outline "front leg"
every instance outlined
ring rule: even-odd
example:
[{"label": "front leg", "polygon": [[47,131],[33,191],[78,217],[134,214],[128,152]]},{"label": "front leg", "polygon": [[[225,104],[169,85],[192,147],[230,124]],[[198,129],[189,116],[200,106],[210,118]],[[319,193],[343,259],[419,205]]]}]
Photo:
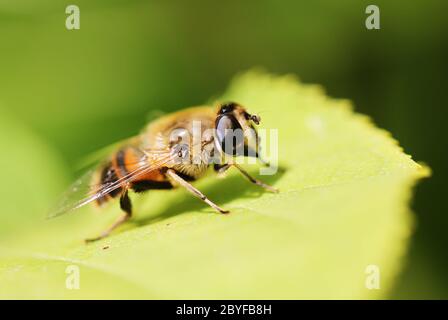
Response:
[{"label": "front leg", "polygon": [[230,165],[232,164],[214,164],[214,169],[218,174],[222,174],[223,173],[232,166]]},{"label": "front leg", "polygon": [[251,182],[269,191],[274,193],[278,193],[279,191],[278,189],[267,184],[253,177],[239,165],[235,163],[229,163],[227,164],[221,165],[217,165],[215,164],[214,168],[219,174],[224,172],[232,166],[238,169],[240,173],[241,173]]},{"label": "front leg", "polygon": [[166,173],[167,176],[177,183],[185,188],[191,193],[195,196],[199,198],[210,206],[217,211],[221,213],[229,213],[229,211],[223,209],[214,203],[210,200],[200,191],[177,174],[174,170],[170,169],[168,169]]}]

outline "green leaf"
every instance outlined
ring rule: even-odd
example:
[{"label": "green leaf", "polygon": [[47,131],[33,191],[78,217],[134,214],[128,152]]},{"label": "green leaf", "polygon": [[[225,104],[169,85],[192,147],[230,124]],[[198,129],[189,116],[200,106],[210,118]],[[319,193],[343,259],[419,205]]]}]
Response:
[{"label": "green leaf", "polygon": [[[236,77],[221,100],[235,100],[261,115],[263,128],[279,128],[279,149],[278,158],[281,168],[276,175],[261,178],[280,189],[280,194],[269,194],[248,183],[236,172],[232,172],[224,179],[217,179],[212,175],[197,183],[197,187],[223,207],[232,211],[229,215],[219,215],[183,190],[168,191],[152,191],[137,199],[136,215],[133,221],[106,239],[89,245],[82,244],[82,240],[99,232],[120,213],[116,204],[100,215],[92,216],[89,211],[50,222],[35,233],[22,236],[19,240],[2,243],[0,266],[1,297],[42,298],[281,298],[383,298],[387,296],[402,265],[414,224],[409,205],[412,188],[418,179],[429,175],[429,170],[406,155],[386,131],[376,128],[367,117],[354,113],[348,101],[329,99],[319,86],[303,85],[293,76],[273,76],[260,71],[252,71]],[[65,289],[66,269],[70,264],[80,267],[80,290]],[[380,273],[380,290],[366,289],[366,268],[370,265],[378,266]],[[246,166],[255,175],[258,171],[256,166]]]}]

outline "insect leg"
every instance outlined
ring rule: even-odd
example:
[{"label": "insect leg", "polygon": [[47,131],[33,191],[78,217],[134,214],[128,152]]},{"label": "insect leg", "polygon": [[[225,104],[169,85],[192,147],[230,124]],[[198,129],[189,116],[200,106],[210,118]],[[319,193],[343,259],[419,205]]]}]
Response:
[{"label": "insect leg", "polygon": [[229,211],[221,208],[210,200],[200,191],[190,184],[177,174],[174,170],[170,169],[168,169],[166,173],[168,176],[180,185],[187,189],[187,190],[195,196],[199,198],[216,210],[221,213],[228,213]]},{"label": "insect leg", "polygon": [[225,172],[225,171],[231,167],[231,164],[222,164],[224,165],[219,164],[215,164],[214,166],[214,170],[219,174],[221,174]]},{"label": "insect leg", "polygon": [[246,171],[240,166],[237,164],[233,163],[232,166],[236,168],[251,182],[269,191],[274,193],[278,193],[278,189],[266,184],[263,182],[253,177]]},{"label": "insect leg", "polygon": [[132,217],[132,204],[129,197],[128,193],[128,189],[126,188],[124,192],[122,194],[120,198],[120,207],[124,212],[124,214],[118,218],[116,222],[102,233],[101,235],[95,238],[86,239],[85,241],[88,242],[93,242],[104,238],[108,236],[112,231]]}]

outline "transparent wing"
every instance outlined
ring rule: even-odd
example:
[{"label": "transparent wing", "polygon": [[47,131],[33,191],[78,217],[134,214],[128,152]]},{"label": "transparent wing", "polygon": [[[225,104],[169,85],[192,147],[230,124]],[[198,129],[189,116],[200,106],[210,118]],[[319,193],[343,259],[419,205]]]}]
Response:
[{"label": "transparent wing", "polygon": [[[113,182],[96,185],[92,184],[94,175],[97,174],[97,170],[90,170],[74,183],[63,195],[55,207],[47,216],[47,218],[53,218],[72,211],[92,202],[107,195],[117,189],[126,185],[141,176],[158,169],[170,162],[176,161],[178,157],[178,153],[167,150],[154,150],[146,156],[140,160],[138,168],[117,180]],[[151,159],[147,158],[151,155]]]}]

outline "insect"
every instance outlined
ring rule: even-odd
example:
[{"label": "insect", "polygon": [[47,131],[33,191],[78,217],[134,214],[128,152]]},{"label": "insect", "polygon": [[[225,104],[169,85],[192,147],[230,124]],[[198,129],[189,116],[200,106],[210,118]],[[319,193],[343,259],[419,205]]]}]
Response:
[{"label": "insect", "polygon": [[276,188],[268,185],[253,177],[234,160],[237,156],[254,157],[268,165],[259,155],[259,138],[255,126],[260,123],[260,117],[249,113],[239,104],[232,102],[212,107],[192,107],[163,116],[149,123],[140,135],[127,140],[119,146],[94,170],[76,182],[66,193],[50,216],[55,217],[93,202],[100,206],[118,197],[122,214],[117,221],[97,237],[85,240],[91,242],[108,236],[113,230],[132,217],[132,206],[129,191],[140,193],[153,189],[170,189],[182,187],[220,213],[228,213],[190,183],[204,176],[209,166],[213,165],[215,171],[221,173],[232,167],[236,168],[249,181],[271,192],[278,192]]}]

